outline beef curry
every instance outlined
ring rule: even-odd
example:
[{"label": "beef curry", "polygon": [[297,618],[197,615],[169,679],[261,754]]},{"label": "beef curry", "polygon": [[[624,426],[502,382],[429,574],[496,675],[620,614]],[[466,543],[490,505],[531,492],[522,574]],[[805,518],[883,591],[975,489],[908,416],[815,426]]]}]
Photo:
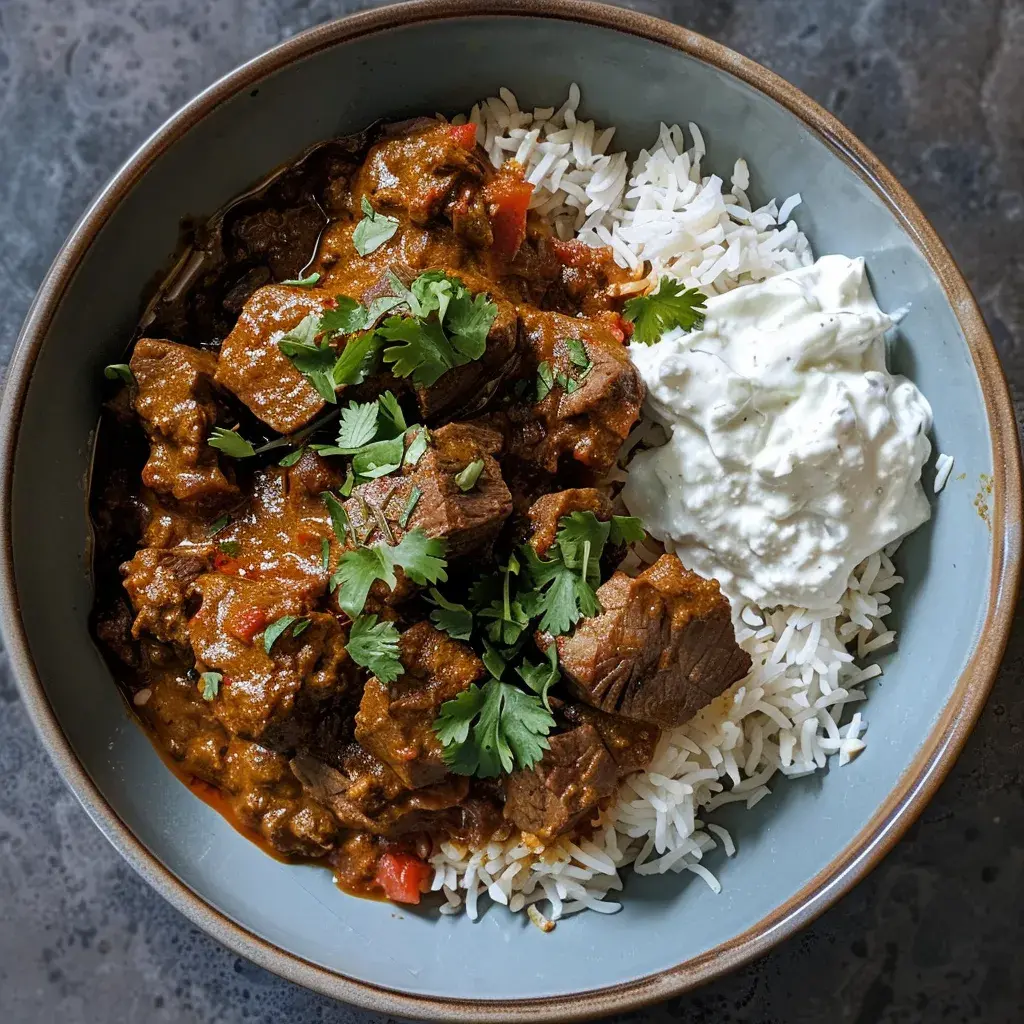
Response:
[{"label": "beef curry", "polygon": [[107,404],[98,436],[91,500],[95,540],[94,632],[135,710],[181,775],[213,787],[235,825],[282,856],[320,859],[353,891],[414,903],[430,884],[430,852],[446,837],[472,846],[522,830],[541,843],[589,826],[626,774],[648,765],[662,730],[679,725],[748,670],[750,660],[735,644],[728,604],[717,588],[666,555],[635,577],[614,569],[643,526],[616,513],[608,473],[640,413],[645,389],[628,356],[624,296],[636,287],[607,251],[560,239],[529,207],[532,189],[514,162],[494,171],[469,126],[424,119],[322,144],[202,225],[177,269],[147,309],[126,363],[107,370],[122,382]]}]

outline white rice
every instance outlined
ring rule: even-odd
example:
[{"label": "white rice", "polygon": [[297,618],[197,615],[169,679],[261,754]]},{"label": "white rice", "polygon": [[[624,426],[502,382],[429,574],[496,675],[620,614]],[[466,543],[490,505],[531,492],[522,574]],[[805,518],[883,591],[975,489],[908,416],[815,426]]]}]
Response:
[{"label": "white rice", "polygon": [[[473,850],[448,841],[433,853],[433,890],[443,894],[442,915],[465,911],[476,920],[484,896],[516,913],[532,907],[531,920],[545,930],[560,918],[587,908],[608,914],[619,909],[620,870],[630,865],[637,874],[691,871],[718,893],[722,886],[702,862],[709,851],[737,852],[730,834],[708,817],[724,803],[743,803],[749,809],[770,794],[769,782],[820,772],[834,755],[843,766],[864,750],[864,723],[859,712],[843,722],[845,707],[865,699],[864,685],[881,674],[880,666],[857,663],[894,643],[895,633],[885,627],[889,590],[902,581],[891,562],[892,546],[865,559],[856,569],[838,606],[814,613],[798,608],[733,607],[737,640],[752,657],[751,673],[684,725],[663,735],[650,767],[624,779],[615,802],[599,816],[591,840],[558,839],[546,848],[519,835]],[[650,260],[654,277],[667,273],[711,295],[813,262],[810,245],[789,216],[801,201],[800,194],[753,209],[747,194],[752,179],[746,160],[735,161],[728,191],[720,177],[701,173],[706,143],[697,125],[689,124],[690,148],[680,127],[661,125],[654,145],[630,164],[625,152],[608,152],[614,131],[576,118],[580,92],[574,84],[563,106],[523,111],[509,89],[474,106],[468,118],[479,127],[477,137],[496,166],[509,158],[519,159],[535,189],[533,204],[551,219],[559,236],[612,247],[619,265],[637,269]],[[629,571],[656,560],[658,552],[638,543],[623,565]],[[651,437],[652,425],[643,423],[629,436],[624,453]],[[936,491],[952,467],[940,461]]]},{"label": "white rice", "polygon": [[942,453],[937,456],[935,469],[936,471],[933,488],[934,493],[938,494],[942,491],[946,484],[953,468],[954,460],[952,456]]}]

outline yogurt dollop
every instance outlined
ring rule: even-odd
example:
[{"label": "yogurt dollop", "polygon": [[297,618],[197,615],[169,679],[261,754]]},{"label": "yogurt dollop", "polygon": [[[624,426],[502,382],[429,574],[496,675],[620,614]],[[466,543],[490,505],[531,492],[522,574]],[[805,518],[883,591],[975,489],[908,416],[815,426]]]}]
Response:
[{"label": "yogurt dollop", "polygon": [[627,507],[690,568],[719,581],[728,597],[766,607],[786,604],[815,610],[837,604],[859,561],[927,521],[931,511],[919,479],[930,452],[931,407],[916,385],[886,369],[884,333],[892,324],[872,295],[863,260],[836,255],[821,257],[816,263],[709,299],[704,328],[698,332],[670,331],[652,346],[630,345],[630,356],[649,388],[649,410],[671,433],[665,446],[638,453],[631,463],[623,494]]}]

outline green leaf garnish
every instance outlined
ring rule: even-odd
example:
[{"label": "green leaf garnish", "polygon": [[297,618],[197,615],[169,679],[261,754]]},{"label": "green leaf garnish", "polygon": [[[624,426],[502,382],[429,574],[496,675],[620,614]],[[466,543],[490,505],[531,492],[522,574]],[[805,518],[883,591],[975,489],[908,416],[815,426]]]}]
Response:
[{"label": "green leaf garnish", "polygon": [[135,378],[128,364],[123,363],[117,364],[109,364],[104,369],[104,375],[107,379],[114,380],[121,380],[124,384],[131,385],[135,384]]},{"label": "green leaf garnish", "polygon": [[548,694],[550,689],[560,678],[557,650],[555,644],[550,644],[546,650],[547,664],[543,665],[536,665],[525,661],[516,666],[516,671],[527,685],[540,697],[546,708],[550,710]]},{"label": "green leaf garnish", "polygon": [[538,402],[543,401],[551,391],[555,382],[553,373],[550,364],[546,361],[542,361],[537,367],[536,400]]},{"label": "green leaf garnish", "polygon": [[611,521],[609,540],[615,546],[639,542],[644,540],[646,533],[642,521],[638,517],[613,515]]},{"label": "green leaf garnish", "polygon": [[218,545],[219,550],[225,554],[232,557],[237,557],[242,547],[238,541],[221,541]]},{"label": "green leaf garnish", "polygon": [[275,643],[288,628],[292,627],[292,635],[297,638],[310,624],[310,620],[292,615],[284,615],[265,628],[264,635],[264,648],[267,654],[270,654]]},{"label": "green leaf garnish", "polygon": [[529,768],[539,760],[549,745],[546,737],[554,725],[554,718],[537,695],[527,693],[511,684],[490,678],[481,688],[474,684],[454,699],[443,704],[434,725],[434,730],[442,744],[446,764],[454,773],[488,778],[517,769]]},{"label": "green leaf garnish", "polygon": [[590,358],[582,341],[574,338],[563,338],[569,354],[570,362],[579,369],[585,371],[589,370],[591,363]]},{"label": "green leaf garnish", "polygon": [[483,470],[485,464],[483,459],[478,459],[471,462],[455,475],[455,481],[461,491],[468,492],[472,490],[476,485]]},{"label": "green leaf garnish", "polygon": [[307,276],[295,279],[288,279],[280,282],[282,285],[306,288],[312,288],[318,283],[321,277],[320,272],[314,272]]},{"label": "green leaf garnish", "polygon": [[353,546],[358,544],[347,512],[335,496],[329,491],[321,492],[321,497],[325,502],[331,519],[333,531],[340,545],[346,546],[350,538]]},{"label": "green leaf garnish", "polygon": [[377,400],[365,403],[352,402],[341,412],[341,421],[338,439],[338,447],[341,452],[348,454],[353,453],[372,441],[376,437],[379,406]]},{"label": "green leaf garnish", "polygon": [[414,484],[409,494],[404,508],[399,520],[399,524],[402,529],[406,528],[414,511],[416,506],[422,495],[422,491]]},{"label": "green leaf garnish", "polygon": [[653,344],[667,331],[678,327],[685,331],[703,328],[706,296],[697,289],[686,289],[680,282],[668,277],[661,277],[657,292],[633,298],[624,303],[623,318],[635,325],[633,340],[645,344]]},{"label": "green leaf garnish", "polygon": [[296,464],[300,459],[305,451],[305,447],[300,447],[295,450],[287,454],[279,461],[278,465],[282,467],[290,467]]},{"label": "green leaf garnish", "polygon": [[406,450],[405,455],[404,464],[410,466],[415,466],[426,451],[429,444],[430,438],[428,427],[422,427],[416,434]]},{"label": "green leaf garnish", "polygon": [[360,384],[369,378],[379,367],[382,339],[374,332],[368,331],[349,338],[333,367],[332,378],[336,387]]},{"label": "green leaf garnish", "polygon": [[218,695],[220,687],[223,677],[222,673],[214,671],[207,671],[200,674],[201,694],[204,700],[209,701],[213,701]]},{"label": "green leaf garnish", "polygon": [[346,648],[355,663],[369,670],[384,683],[394,682],[405,671],[400,659],[399,633],[393,622],[377,622],[377,615],[359,615],[352,623]]},{"label": "green leaf garnish", "polygon": [[327,537],[321,538],[321,563],[323,571],[328,571],[330,562],[330,543]]},{"label": "green leaf garnish", "polygon": [[221,516],[208,526],[207,531],[207,536],[212,537],[223,530],[231,521],[231,517],[225,514]]},{"label": "green leaf garnish", "polygon": [[255,455],[256,451],[252,444],[235,431],[217,427],[213,431],[208,439],[208,444],[216,449],[233,458],[246,458]]},{"label": "green leaf garnish", "polygon": [[360,256],[366,256],[372,253],[392,237],[400,226],[398,220],[375,211],[365,196],[361,199],[361,208],[364,216],[356,227],[353,236],[353,245]]},{"label": "green leaf garnish", "polygon": [[279,340],[278,347],[283,354],[290,359],[295,368],[309,381],[325,401],[332,404],[337,402],[333,371],[338,355],[327,339],[317,344],[316,338],[321,329],[320,324],[321,317],[314,313],[310,313]]},{"label": "green leaf garnish", "polygon": [[436,606],[430,613],[430,619],[436,627],[455,639],[462,640],[469,640],[471,636],[473,627],[473,614],[465,605],[449,601],[435,588],[428,590],[429,598]]}]

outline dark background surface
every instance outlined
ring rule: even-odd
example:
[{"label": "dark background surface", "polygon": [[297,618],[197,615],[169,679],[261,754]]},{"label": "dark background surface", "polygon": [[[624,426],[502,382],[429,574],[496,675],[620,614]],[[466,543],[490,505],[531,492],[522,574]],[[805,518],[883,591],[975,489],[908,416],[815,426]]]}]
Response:
[{"label": "dark background surface", "polygon": [[[1024,0],[747,0],[642,0],[634,6],[706,33],[771,67],[834,112],[891,167],[931,218],[976,291],[1022,409],[1024,370]],[[626,1018],[631,1024],[760,1022],[862,1024],[928,1021],[1016,1022],[1024,1018],[1024,818],[1021,747],[1024,632],[1019,621],[996,689],[960,762],[920,821],[872,875],[818,922],[763,960],[694,994]],[[376,1024],[382,1020],[301,990],[238,958],[203,935],[139,880],[101,836],[57,777],[26,718],[6,665],[0,665],[0,1016],[4,1024],[219,1022]],[[361,5],[323,0],[0,0],[0,357],[5,364],[33,293],[74,220],[122,160],[181,103],[238,63],[293,33]]]}]

